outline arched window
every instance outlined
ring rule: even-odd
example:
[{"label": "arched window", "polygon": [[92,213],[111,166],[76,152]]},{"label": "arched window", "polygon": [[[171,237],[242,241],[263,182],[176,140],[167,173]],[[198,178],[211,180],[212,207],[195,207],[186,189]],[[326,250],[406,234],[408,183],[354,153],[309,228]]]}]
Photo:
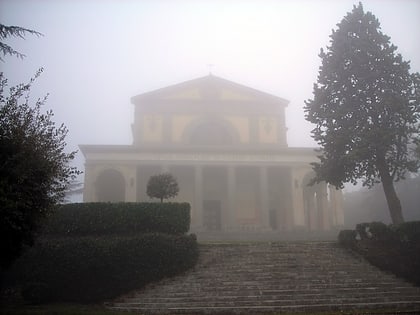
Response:
[{"label": "arched window", "polygon": [[95,184],[97,196],[97,200],[101,202],[118,202],[125,201],[125,181],[123,175],[118,171],[113,169],[109,169],[104,171],[98,176]]}]

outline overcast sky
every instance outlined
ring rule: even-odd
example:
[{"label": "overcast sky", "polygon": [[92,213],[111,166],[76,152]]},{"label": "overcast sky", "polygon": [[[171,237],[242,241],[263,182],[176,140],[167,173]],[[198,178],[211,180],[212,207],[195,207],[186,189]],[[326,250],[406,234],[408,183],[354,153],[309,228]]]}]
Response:
[{"label": "overcast sky", "polygon": [[[133,118],[133,105],[129,102],[132,96],[177,83],[207,75],[209,71],[208,64],[213,64],[212,74],[290,100],[287,112],[288,141],[290,146],[316,146],[309,134],[311,127],[304,119],[303,102],[312,96],[312,87],[316,79],[320,61],[318,54],[321,47],[327,47],[332,30],[358,1],[320,0],[271,1],[197,0],[184,1],[170,0],[137,1],[41,0],[0,0],[0,24],[16,25],[42,32],[43,37],[27,36],[26,40],[7,40],[13,47],[28,56],[23,60],[7,56],[0,66],[11,84],[28,81],[40,66],[46,70],[34,86],[32,94],[34,98],[50,93],[46,108],[54,110],[56,123],[63,123],[69,128],[68,149],[73,151],[80,144],[132,144],[131,125]],[[412,71],[420,71],[420,0],[372,0],[363,2],[365,11],[372,11],[380,21],[383,32],[389,36],[405,60],[411,60]],[[80,153],[76,163],[83,169],[83,158]]]}]

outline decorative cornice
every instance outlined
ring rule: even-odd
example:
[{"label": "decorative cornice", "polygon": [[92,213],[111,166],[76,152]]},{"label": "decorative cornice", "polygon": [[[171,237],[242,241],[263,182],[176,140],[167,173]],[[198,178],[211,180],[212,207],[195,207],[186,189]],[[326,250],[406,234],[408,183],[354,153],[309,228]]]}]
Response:
[{"label": "decorative cornice", "polygon": [[315,151],[299,150],[288,150],[282,153],[254,152],[255,153],[247,152],[192,152],[149,152],[133,151],[129,152],[117,151],[111,151],[92,151],[84,152],[88,164],[102,162],[107,162],[112,161],[120,163],[155,163],[188,164],[194,164],[198,163],[211,164],[271,164],[276,165],[281,164],[286,165],[309,164],[318,160]]}]

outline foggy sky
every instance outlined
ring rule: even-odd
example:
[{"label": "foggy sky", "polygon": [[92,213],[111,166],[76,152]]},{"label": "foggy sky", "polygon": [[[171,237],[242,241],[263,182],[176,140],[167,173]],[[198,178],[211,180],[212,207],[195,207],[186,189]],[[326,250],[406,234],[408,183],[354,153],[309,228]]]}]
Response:
[{"label": "foggy sky", "polygon": [[[6,42],[28,56],[23,60],[8,56],[0,66],[11,84],[27,82],[40,66],[46,70],[31,91],[34,99],[50,94],[45,109],[53,109],[56,123],[64,123],[69,129],[68,150],[76,150],[78,144],[132,144],[131,126],[134,110],[129,97],[139,94],[209,74],[208,64],[213,64],[212,74],[290,100],[286,113],[289,146],[317,146],[310,137],[311,125],[304,120],[303,106],[305,100],[312,96],[312,89],[321,62],[318,56],[321,47],[327,47],[332,30],[358,1],[336,0],[278,1],[200,0],[180,1],[174,0],[132,1],[46,0],[40,1],[0,0],[0,23],[33,29],[43,33],[43,37],[27,36],[26,40],[13,39]],[[383,32],[389,36],[405,60],[411,60],[411,71],[420,71],[420,0],[373,0],[363,2],[365,11],[372,11],[380,21]],[[80,152],[75,163],[83,170],[83,158]]]}]

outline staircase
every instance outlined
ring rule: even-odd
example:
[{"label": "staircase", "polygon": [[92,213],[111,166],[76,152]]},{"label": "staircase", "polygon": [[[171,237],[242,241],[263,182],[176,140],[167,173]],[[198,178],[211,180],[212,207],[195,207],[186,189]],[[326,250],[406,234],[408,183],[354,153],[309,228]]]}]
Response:
[{"label": "staircase", "polygon": [[370,265],[361,258],[346,251],[333,242],[297,242],[291,243],[281,242],[265,243],[238,243],[200,244],[200,260],[195,268],[183,275],[161,281],[142,290],[123,297],[107,305],[112,309],[148,313],[173,314],[178,313],[182,314],[219,313],[251,314],[273,312],[311,312],[366,309],[411,310],[420,312],[420,289],[390,274],[385,273]]}]

